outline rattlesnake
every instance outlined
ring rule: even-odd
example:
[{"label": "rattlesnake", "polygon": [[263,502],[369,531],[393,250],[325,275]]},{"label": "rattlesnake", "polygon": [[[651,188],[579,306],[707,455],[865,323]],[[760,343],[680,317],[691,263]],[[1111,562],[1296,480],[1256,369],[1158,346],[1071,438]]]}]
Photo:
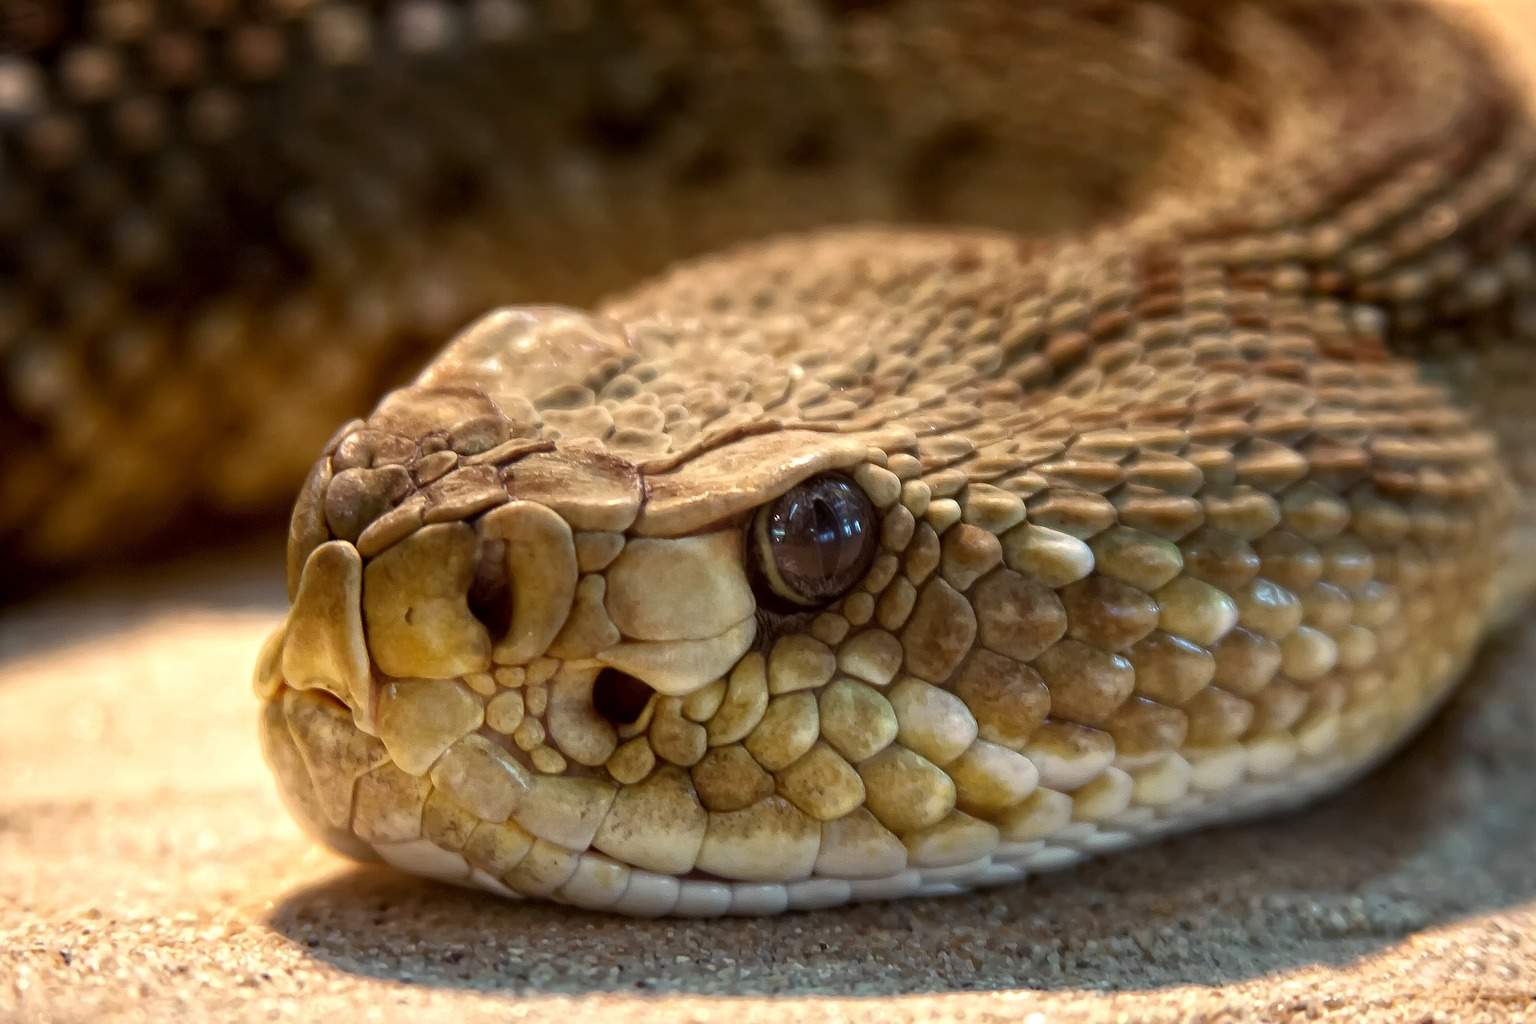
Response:
[{"label": "rattlesnake", "polygon": [[[295,817],[336,849],[492,891],[637,914],[762,913],[998,884],[1173,832],[1307,801],[1381,760],[1440,702],[1490,624],[1529,588],[1531,340],[1536,331],[1536,131],[1479,40],[1445,12],[1410,3],[883,3],[623,4],[411,1],[372,8],[316,0],[246,14],[209,2],[195,31],[165,32],[137,7],[105,6],[91,43],[0,68],[1,95],[22,112],[23,197],[70,196],[64,224],[12,200],[0,220],[25,272],[4,307],[21,326],[8,363],[32,404],[7,413],[4,521],[16,557],[39,565],[90,552],[188,507],[258,507],[310,460],[314,435],[472,311],[514,301],[470,325],[414,379],[335,433],[301,487],[288,538],[289,614],[256,666],[263,748]],[[143,145],[145,162],[101,160],[98,147]],[[131,88],[138,72],[170,80],[166,93]]]}]

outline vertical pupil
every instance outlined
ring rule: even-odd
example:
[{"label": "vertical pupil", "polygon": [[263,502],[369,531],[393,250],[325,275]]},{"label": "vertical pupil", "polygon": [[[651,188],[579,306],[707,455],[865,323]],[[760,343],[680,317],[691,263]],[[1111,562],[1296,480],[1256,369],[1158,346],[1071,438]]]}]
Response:
[{"label": "vertical pupil", "polygon": [[837,569],[836,546],[838,530],[835,512],[825,498],[818,496],[812,501],[812,526],[816,559],[819,564],[819,570],[822,575],[831,576]]}]

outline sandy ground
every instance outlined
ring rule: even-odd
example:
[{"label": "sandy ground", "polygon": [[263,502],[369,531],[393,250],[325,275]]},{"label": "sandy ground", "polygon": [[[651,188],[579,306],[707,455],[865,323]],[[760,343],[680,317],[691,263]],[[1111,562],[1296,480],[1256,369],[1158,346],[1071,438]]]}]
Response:
[{"label": "sandy ground", "polygon": [[1511,629],[1492,642],[1460,697],[1425,737],[1353,791],[1292,818],[1206,832],[998,892],[755,920],[638,922],[555,908],[514,904],[349,863],[311,847],[282,813],[256,749],[248,669],[254,649],[283,608],[276,543],[135,578],[98,582],[7,611],[0,626],[0,1018],[43,1021],[352,1019],[421,1021],[540,1020],[907,1019],[1060,1021],[1285,1019],[1536,1020],[1536,685],[1536,622]]}]

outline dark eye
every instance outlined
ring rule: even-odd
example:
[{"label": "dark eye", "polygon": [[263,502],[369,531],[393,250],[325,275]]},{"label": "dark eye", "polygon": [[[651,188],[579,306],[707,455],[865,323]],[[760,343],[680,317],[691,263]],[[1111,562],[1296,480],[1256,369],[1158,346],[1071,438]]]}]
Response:
[{"label": "dark eye", "polygon": [[774,610],[802,610],[827,604],[855,586],[867,571],[877,549],[873,506],[863,490],[848,478],[830,473],[805,481],[758,511],[752,526],[751,546],[758,579],[759,603]]}]

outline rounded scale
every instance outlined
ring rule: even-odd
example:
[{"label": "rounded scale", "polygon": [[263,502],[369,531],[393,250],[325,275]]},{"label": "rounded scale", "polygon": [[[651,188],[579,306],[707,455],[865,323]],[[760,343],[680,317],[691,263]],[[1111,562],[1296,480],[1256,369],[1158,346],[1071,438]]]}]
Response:
[{"label": "rounded scale", "polygon": [[862,581],[879,548],[878,520],[870,497],[851,479],[835,472],[807,479],[757,511],[751,526],[750,546],[755,588],[760,605],[774,610],[795,611],[826,606]]}]

